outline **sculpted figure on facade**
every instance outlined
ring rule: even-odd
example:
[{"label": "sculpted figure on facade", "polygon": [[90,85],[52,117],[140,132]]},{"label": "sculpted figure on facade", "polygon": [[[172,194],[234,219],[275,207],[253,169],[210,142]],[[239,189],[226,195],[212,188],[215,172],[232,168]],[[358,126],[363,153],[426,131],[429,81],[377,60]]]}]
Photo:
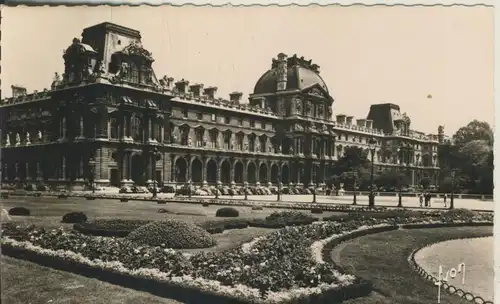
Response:
[{"label": "sculpted figure on facade", "polygon": [[302,114],[302,100],[298,98],[297,98],[295,102],[296,110],[296,111],[298,114]]},{"label": "sculpted figure on facade", "polygon": [[16,133],[16,145],[19,145],[21,143],[20,134],[18,133]]},{"label": "sculpted figure on facade", "polygon": [[260,152],[260,144],[259,140],[256,140],[255,143],[255,152]]},{"label": "sculpted figure on facade", "polygon": [[28,131],[26,134],[26,144],[30,144],[31,143],[30,138],[30,134]]},{"label": "sculpted figure on facade", "polygon": [[310,115],[312,107],[311,102],[309,100],[305,100],[307,101],[304,101],[304,109],[305,115]]},{"label": "sculpted figure on facade", "polygon": [[6,134],[6,142],[5,146],[10,146],[10,135],[8,134]]}]

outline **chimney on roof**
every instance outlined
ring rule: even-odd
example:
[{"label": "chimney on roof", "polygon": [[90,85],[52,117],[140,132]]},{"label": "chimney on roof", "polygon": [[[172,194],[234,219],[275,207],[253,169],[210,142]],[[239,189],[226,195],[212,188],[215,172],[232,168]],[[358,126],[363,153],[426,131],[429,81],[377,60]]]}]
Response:
[{"label": "chimney on roof", "polygon": [[215,99],[215,95],[216,93],[218,88],[216,87],[211,86],[204,89],[204,93],[209,99],[213,100]]},{"label": "chimney on roof", "polygon": [[287,63],[287,57],[288,56],[283,53],[279,53],[277,56],[278,59],[276,60],[277,64],[277,91],[282,91],[286,90],[287,84],[287,70],[288,72]]},{"label": "chimney on roof", "polygon": [[365,128],[363,127],[366,127],[366,119],[357,119],[357,126]]},{"label": "chimney on roof", "polygon": [[241,100],[243,93],[239,92],[233,92],[229,94],[230,98],[230,100],[232,103],[239,104]]},{"label": "chimney on roof", "polygon": [[369,119],[366,119],[366,128],[371,129],[373,128],[373,120]]},{"label": "chimney on roof", "polygon": [[193,93],[193,96],[197,98],[202,96],[203,90],[203,84],[194,84],[189,87],[191,92]]},{"label": "chimney on roof", "polygon": [[338,115],[336,115],[336,122],[340,124],[345,124],[345,121],[346,115],[340,114]]},{"label": "chimney on roof", "polygon": [[176,88],[178,92],[183,93],[187,93],[187,89],[189,84],[189,81],[182,79],[181,80],[175,83]]},{"label": "chimney on roof", "polygon": [[351,116],[347,116],[346,119],[346,124],[348,125],[352,125],[353,119],[355,117]]},{"label": "chimney on roof", "polygon": [[24,87],[15,85],[11,85],[12,92],[12,96],[15,97],[23,96],[27,95],[27,89]]}]

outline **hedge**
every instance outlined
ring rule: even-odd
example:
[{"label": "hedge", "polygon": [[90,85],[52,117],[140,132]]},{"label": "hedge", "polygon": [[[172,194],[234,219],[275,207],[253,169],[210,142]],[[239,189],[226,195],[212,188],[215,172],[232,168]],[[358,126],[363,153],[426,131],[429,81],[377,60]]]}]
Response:
[{"label": "hedge", "polygon": [[30,210],[24,207],[14,207],[9,210],[8,214],[14,216],[29,216],[30,214]]}]

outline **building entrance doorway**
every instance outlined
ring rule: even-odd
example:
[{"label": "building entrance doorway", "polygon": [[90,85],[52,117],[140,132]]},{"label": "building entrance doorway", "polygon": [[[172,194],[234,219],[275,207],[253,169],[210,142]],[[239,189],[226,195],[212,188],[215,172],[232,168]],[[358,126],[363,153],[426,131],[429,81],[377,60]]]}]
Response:
[{"label": "building entrance doorway", "polygon": [[145,163],[142,157],[141,156],[136,154],[132,158],[131,163],[131,170],[132,176],[131,177],[135,184],[138,185],[144,185],[145,181]]}]

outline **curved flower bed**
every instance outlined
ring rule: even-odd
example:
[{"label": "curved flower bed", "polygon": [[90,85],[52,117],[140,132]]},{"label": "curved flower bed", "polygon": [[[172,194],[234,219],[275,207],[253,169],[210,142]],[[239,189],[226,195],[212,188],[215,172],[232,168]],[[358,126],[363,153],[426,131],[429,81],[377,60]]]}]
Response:
[{"label": "curved flower bed", "polygon": [[[481,296],[476,296],[469,292],[467,292],[453,285],[446,282],[442,282],[442,290],[466,300],[472,303],[483,304],[492,304],[494,302],[485,300]],[[408,259],[410,266],[420,275],[425,279],[429,281],[433,284],[437,283],[439,279],[428,272],[417,263],[415,259],[415,254],[419,251],[425,248],[435,244],[436,243],[430,243],[414,250],[413,250]],[[478,224],[487,225],[488,223],[486,222],[482,222]],[[461,238],[452,238],[448,240],[463,239]],[[493,225],[490,222],[489,225]]]},{"label": "curved flower bed", "polygon": [[[219,297],[213,302],[220,303],[249,303],[326,303],[339,302],[345,299],[367,295],[371,292],[371,283],[346,273],[341,269],[330,263],[324,263],[311,253],[312,248],[320,249],[316,242],[325,242],[334,235],[339,236],[333,242],[358,234],[366,233],[366,227],[377,229],[397,229],[398,225],[415,224],[435,221],[435,217],[421,216],[384,219],[380,218],[365,218],[342,222],[324,222],[283,228],[256,240],[248,248],[240,247],[217,253],[197,253],[188,258],[181,253],[164,247],[138,246],[124,239],[96,237],[60,230],[47,231],[33,226],[24,228],[20,227],[6,226],[1,243],[4,253],[17,256],[22,254],[39,262],[44,261],[52,266],[68,264],[67,269],[78,269],[89,272],[100,278],[111,278],[123,285],[122,281],[133,280],[140,286],[153,293],[169,289],[168,297],[175,295],[193,303],[207,303],[207,297],[193,298],[190,294],[206,293],[208,297]],[[469,220],[490,220],[489,216],[479,214]]]}]

